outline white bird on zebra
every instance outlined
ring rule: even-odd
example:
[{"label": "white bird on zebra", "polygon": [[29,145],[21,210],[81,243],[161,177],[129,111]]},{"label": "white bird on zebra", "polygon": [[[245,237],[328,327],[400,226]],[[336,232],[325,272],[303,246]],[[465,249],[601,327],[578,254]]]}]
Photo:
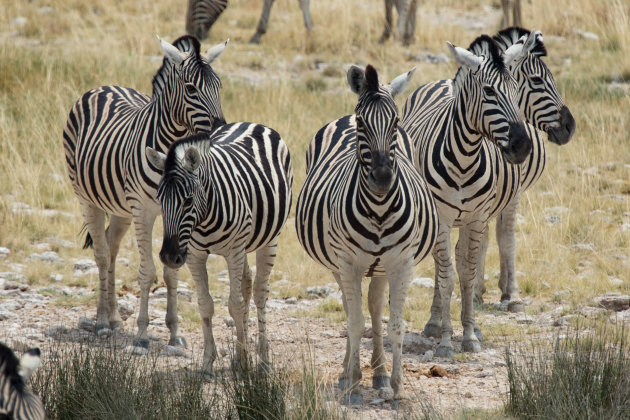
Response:
[{"label": "white bird on zebra", "polygon": [[[361,376],[359,353],[364,320],[361,308],[361,286],[363,275],[372,277],[369,307],[382,308],[385,284],[389,284],[390,319],[388,329],[393,355],[391,382],[395,399],[405,398],[402,374],[402,344],[405,328],[403,309],[413,267],[429,253],[436,239],[437,215],[434,201],[425,182],[401,148],[409,141],[405,132],[398,124],[398,112],[393,98],[405,89],[415,69],[394,79],[390,85],[379,85],[377,71],[370,65],[364,70],[353,65],[348,72],[348,84],[358,98],[355,114],[338,119],[321,128],[311,141],[307,153],[307,176],[298,199],[296,211],[296,230],[301,244],[312,258],[331,270],[341,289],[348,322],[348,338],[342,376],[339,381],[340,388],[346,390],[345,402],[358,403],[362,398],[358,386]],[[382,352],[371,359],[374,370],[374,388],[389,388],[390,382]],[[374,336],[375,342],[382,339],[379,329]]]},{"label": "white bird on zebra", "polygon": [[[63,134],[65,158],[71,183],[81,205],[85,225],[88,232],[84,248],[93,245],[95,258],[99,273],[99,292],[96,328],[97,333],[122,326],[115,290],[115,263],[121,240],[133,220],[140,256],[139,279],[140,289],[140,307],[137,321],[138,332],[133,344],[147,348],[149,343],[147,334],[149,289],[156,278],[156,271],[152,256],[152,228],[160,209],[157,199],[157,186],[160,176],[145,158],[144,147],[152,147],[164,153],[173,142],[193,133],[209,131],[214,127],[225,123],[219,97],[220,81],[210,64],[221,55],[227,43],[222,43],[210,49],[205,57],[199,53],[200,45],[195,37],[185,36],[176,40],[172,45],[160,39],[160,44],[164,54],[163,64],[153,79],[153,95],[150,97],[133,89],[116,86],[104,86],[91,90],[80,97],[71,110]],[[177,272],[164,266],[164,279],[168,288],[166,324],[170,331],[170,344],[186,346],[185,340],[179,334],[177,316]],[[109,227],[105,228],[105,214],[110,215]]]},{"label": "white bird on zebra", "polygon": [[254,284],[254,301],[257,308],[259,332],[258,353],[263,363],[269,363],[266,329],[265,307],[269,291],[269,276],[275,262],[278,236],[287,218],[291,204],[293,175],[288,148],[277,132],[262,125],[250,123],[225,124],[211,133],[200,134],[174,143],[166,155],[147,147],[147,158],[163,173],[158,188],[158,197],[162,206],[164,234],[160,258],[165,265],[175,269],[186,263],[196,284],[200,312],[203,325],[204,343],[203,369],[210,372],[217,355],[212,329],[213,301],[209,294],[206,262],[210,253],[224,256],[228,266],[230,283],[228,307],[235,324],[238,347],[234,363],[245,361],[249,302],[252,292],[252,281],[245,254],[256,251],[256,276]]},{"label": "white bird on zebra", "polygon": [[[546,155],[543,133],[547,133],[549,141],[555,144],[563,145],[569,142],[575,131],[575,121],[569,109],[565,104],[557,88],[553,75],[542,59],[548,54],[540,31],[529,31],[522,28],[512,27],[501,31],[492,38],[505,53],[506,59],[518,85],[519,98],[518,102],[522,117],[529,123],[526,128],[532,140],[532,151],[528,157],[520,166],[520,178],[517,193],[496,218],[496,236],[500,257],[500,274],[498,283],[501,290],[501,306],[514,312],[523,310],[522,301],[519,297],[515,265],[516,243],[514,230],[516,213],[518,209],[520,194],[533,185],[540,177],[545,167]],[[487,229],[482,244],[482,256],[476,271],[475,300],[481,303],[485,292],[484,277],[485,256],[488,242]],[[497,206],[504,205],[498,201]],[[519,54],[519,48],[524,52]]]},{"label": "white bird on zebra", "polygon": [[403,110],[402,126],[407,132],[413,144],[416,167],[425,178],[436,201],[439,217],[438,239],[433,251],[436,273],[434,296],[430,319],[425,328],[425,336],[441,336],[440,344],[436,352],[437,356],[450,356],[454,353],[451,341],[452,327],[450,316],[450,301],[455,282],[455,273],[452,266],[450,232],[453,227],[459,227],[457,255],[464,263],[459,278],[462,297],[463,351],[477,352],[481,349],[474,331],[473,290],[476,266],[480,256],[480,244],[497,195],[514,195],[515,191],[497,191],[497,184],[507,167],[517,165],[525,160],[531,151],[531,142],[521,119],[517,103],[517,84],[507,68],[500,50],[493,39],[484,35],[473,41],[468,50],[448,44],[451,52],[460,67],[454,79],[434,82],[421,86],[408,97]]},{"label": "white bird on zebra", "polygon": [[21,359],[18,359],[12,350],[4,344],[0,342],[0,418],[11,420],[44,420],[46,417],[43,404],[40,398],[28,387],[27,382],[34,371],[39,367],[40,361],[40,350],[37,348],[30,349],[23,355]]}]

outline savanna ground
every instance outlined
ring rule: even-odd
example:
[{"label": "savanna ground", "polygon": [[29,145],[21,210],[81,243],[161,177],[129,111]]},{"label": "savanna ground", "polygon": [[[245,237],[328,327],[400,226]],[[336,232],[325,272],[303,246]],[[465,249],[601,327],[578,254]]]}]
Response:
[{"label": "savanna ground", "polygon": [[[485,339],[482,354],[458,354],[454,360],[422,360],[423,354],[405,354],[406,385],[412,396],[411,407],[427,400],[448,417],[466,408],[481,410],[480,418],[495,413],[506,400],[505,345],[549,336],[555,327],[585,315],[609,318],[609,314],[591,310],[593,298],[607,292],[630,293],[630,141],[630,5],[622,0],[523,1],[524,26],[542,31],[548,51],[546,61],[578,126],[572,141],[561,148],[547,142],[547,168],[541,180],[522,197],[517,229],[517,266],[520,291],[527,304],[524,314],[508,314],[498,309],[498,249],[492,240],[486,264],[488,292],[485,305],[476,311]],[[14,315],[0,317],[0,339],[45,347],[55,338],[42,332],[57,324],[75,328],[80,316],[95,316],[97,275],[77,276],[73,270],[74,260],[94,257],[81,249],[81,212],[66,176],[61,137],[69,109],[83,92],[99,85],[116,84],[151,93],[151,78],[162,61],[156,33],[170,42],[183,33],[186,1],[57,0],[53,2],[1,0],[0,25],[0,246],[8,249],[0,257],[0,272],[27,285],[39,298],[16,305],[19,294],[9,292],[0,297],[0,305]],[[457,68],[452,60],[432,62],[426,56],[448,57],[445,40],[464,47],[480,34],[497,32],[500,19],[498,0],[428,0],[419,2],[415,42],[407,48],[392,40],[383,45],[376,43],[382,31],[383,5],[380,0],[313,1],[310,7],[315,27],[307,37],[296,0],[277,0],[271,15],[269,30],[260,46],[246,43],[255,29],[262,1],[233,0],[212,30],[202,49],[230,38],[230,45],[214,66],[223,83],[222,104],[227,121],[255,121],[279,130],[291,150],[295,176],[293,192],[296,199],[305,176],[305,150],[313,134],[325,123],[352,112],[357,100],[347,87],[345,73],[347,64],[374,65],[385,82],[416,65],[412,88],[428,81],[453,77]],[[283,363],[296,355],[311,358],[323,382],[331,387],[341,369],[345,344],[343,311],[338,296],[308,300],[307,287],[333,283],[332,275],[307,257],[296,239],[292,213],[280,237],[278,258],[272,277],[268,329],[275,361]],[[225,266],[220,259],[209,259],[210,291],[219,302],[215,316],[217,346],[228,349],[232,330],[225,323],[227,284],[220,279]],[[118,273],[122,295],[139,295],[136,279],[138,257],[132,228],[122,243]],[[180,299],[181,324],[191,350],[183,363],[193,366],[201,356],[201,329],[194,299]],[[432,290],[425,287],[411,287],[405,312],[409,333],[419,333],[428,319]],[[359,417],[390,417],[399,414],[369,392],[365,406],[351,410]],[[162,345],[168,335],[162,321],[164,300],[153,299],[151,332]],[[435,363],[447,367],[449,378],[428,378],[422,374]],[[433,264],[430,257],[415,268],[416,277],[434,277]],[[186,268],[180,274],[181,285],[195,288]],[[365,339],[361,365],[369,366],[370,346]],[[154,256],[160,248],[160,221],[154,230]],[[57,252],[51,263],[37,259],[43,251]],[[125,323],[126,332],[136,331],[133,314]],[[371,382],[368,368],[362,383],[366,392]],[[460,308],[457,300],[452,309],[453,318],[458,321]],[[461,326],[455,321],[455,336],[461,336]]]}]

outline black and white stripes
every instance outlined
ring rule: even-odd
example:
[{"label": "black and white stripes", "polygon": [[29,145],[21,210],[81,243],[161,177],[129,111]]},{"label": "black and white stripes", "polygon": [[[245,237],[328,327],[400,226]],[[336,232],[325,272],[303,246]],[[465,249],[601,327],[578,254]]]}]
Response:
[{"label": "black and white stripes", "polygon": [[[219,100],[220,80],[209,64],[225,50],[224,42],[210,49],[205,57],[201,55],[199,42],[194,37],[186,36],[178,39],[172,45],[159,40],[165,56],[162,66],[153,79],[153,96],[149,97],[133,89],[116,86],[104,86],[85,93],[75,104],[70,113],[63,133],[65,156],[70,180],[82,206],[84,221],[88,231],[87,246],[93,243],[100,283],[96,330],[106,332],[123,324],[118,313],[114,287],[115,275],[115,262],[121,240],[133,220],[134,222],[141,261],[139,271],[140,293],[137,345],[148,346],[147,330],[148,322],[148,293],[156,274],[151,252],[153,223],[160,211],[156,197],[159,175],[146,159],[144,149],[149,146],[165,152],[174,141],[192,133],[209,131],[225,122]],[[164,277],[169,289],[166,323],[171,330],[171,344],[183,344],[183,339],[178,336],[176,298],[177,273],[165,267]],[[111,215],[109,226],[105,229],[105,214]]]},{"label": "black and white stripes", "polygon": [[37,368],[40,362],[40,350],[36,348],[28,350],[19,360],[11,349],[2,343],[0,343],[0,418],[12,420],[45,420],[45,414],[44,407],[40,398],[32,392],[26,383],[30,376]]},{"label": "black and white stripes", "polygon": [[[364,275],[371,276],[378,285],[388,281],[390,290],[390,319],[388,331],[393,351],[392,385],[396,398],[403,398],[401,359],[401,345],[405,329],[402,312],[413,266],[428,254],[435,241],[437,216],[433,199],[424,181],[414,168],[411,161],[400,149],[400,145],[409,140],[398,124],[398,113],[393,97],[405,88],[412,72],[400,76],[387,86],[380,86],[376,71],[370,65],[364,70],[353,66],[348,73],[349,86],[359,96],[354,115],[338,119],[321,128],[311,141],[307,154],[307,176],[297,201],[296,224],[298,238],[309,255],[332,271],[341,288],[348,320],[348,345],[340,385],[350,391],[351,398],[359,398],[356,386],[361,376],[359,361],[359,345],[364,323],[361,308],[361,282]],[[388,374],[380,358],[375,366],[375,384],[390,382],[381,380]]]},{"label": "black and white stripes", "polygon": [[152,149],[147,149],[147,156],[163,173],[158,189],[163,215],[164,236],[160,258],[169,267],[178,268],[186,261],[196,283],[204,334],[204,367],[209,371],[216,357],[216,351],[212,331],[213,302],[208,292],[208,278],[205,264],[210,253],[221,255],[227,260],[230,278],[229,311],[235,322],[240,350],[236,357],[242,358],[246,346],[249,299],[252,291],[252,282],[245,254],[256,251],[256,277],[254,285],[254,299],[258,312],[259,334],[259,354],[264,362],[269,362],[266,332],[265,306],[269,290],[268,279],[276,258],[277,237],[288,216],[292,198],[291,191],[293,176],[288,148],[276,131],[262,125],[249,123],[226,124],[210,133],[190,137],[173,144],[166,156]]}]

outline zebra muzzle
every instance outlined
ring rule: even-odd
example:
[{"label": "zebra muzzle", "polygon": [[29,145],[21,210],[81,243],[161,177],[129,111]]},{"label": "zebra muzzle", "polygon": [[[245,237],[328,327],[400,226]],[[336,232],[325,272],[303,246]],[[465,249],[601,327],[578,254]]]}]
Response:
[{"label": "zebra muzzle", "polygon": [[509,139],[507,147],[502,147],[503,155],[509,163],[515,164],[519,164],[525,161],[525,160],[529,155],[532,149],[532,142],[526,131],[523,122],[510,122],[508,135]]},{"label": "zebra muzzle", "polygon": [[165,237],[163,240],[162,248],[159,254],[161,262],[170,268],[175,269],[181,267],[186,261],[187,254],[186,250],[182,250],[179,246],[179,242],[177,238],[169,237]]},{"label": "zebra muzzle", "polygon": [[570,111],[566,105],[561,108],[560,113],[559,123],[557,127],[550,128],[547,132],[549,140],[553,143],[560,145],[566,144],[572,137],[575,131],[575,121]]}]

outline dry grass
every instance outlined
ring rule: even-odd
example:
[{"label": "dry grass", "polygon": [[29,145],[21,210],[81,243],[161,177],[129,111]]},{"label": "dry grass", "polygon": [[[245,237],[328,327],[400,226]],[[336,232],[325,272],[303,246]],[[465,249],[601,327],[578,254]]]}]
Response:
[{"label": "dry grass", "polygon": [[[576,305],[606,290],[630,292],[630,231],[622,232],[621,225],[630,223],[630,98],[627,92],[610,90],[607,84],[616,77],[630,79],[630,6],[622,0],[532,1],[523,3],[525,25],[543,31],[550,56],[546,59],[577,122],[577,133],[571,143],[561,148],[548,144],[548,165],[542,180],[522,197],[522,220],[518,227],[518,267],[522,294],[551,302],[555,291],[571,289],[569,298]],[[70,107],[84,91],[102,84],[118,84],[150,93],[152,76],[159,65],[160,52],[155,33],[170,41],[183,33],[185,1],[56,0],[50,11],[44,1],[4,0],[0,22],[0,245],[12,249],[11,260],[24,260],[35,251],[33,245],[51,237],[77,242],[77,248],[55,248],[67,262],[71,257],[91,257],[91,253],[79,249],[80,210],[65,174],[61,134]],[[298,5],[294,0],[278,0],[274,6],[268,32],[259,47],[247,44],[261,10],[259,0],[234,0],[212,30],[204,49],[228,37],[232,40],[227,52],[215,64],[224,86],[221,98],[228,121],[247,120],[267,124],[281,132],[291,151],[295,174],[294,198],[298,193],[304,179],[304,153],[311,137],[323,124],[352,111],[357,99],[346,88],[343,65],[372,63],[388,81],[415,65],[418,68],[412,87],[431,80],[450,78],[456,71],[453,63],[434,65],[415,61],[411,58],[419,52],[446,53],[445,40],[464,46],[482,32],[492,33],[499,27],[498,1],[429,0],[421,2],[415,43],[409,49],[391,41],[385,45],[376,44],[382,30],[382,2],[355,0],[312,2],[312,16],[316,26],[310,37],[305,34]],[[305,287],[334,281],[327,271],[312,262],[297,243],[292,215],[280,238],[276,278],[272,279],[272,291],[277,290],[280,296],[300,295]],[[420,329],[428,316],[431,290],[413,290],[406,315],[411,328]],[[132,260],[129,268],[118,270],[126,286],[136,290],[135,271],[137,266],[133,228],[123,242],[121,252]],[[35,209],[53,209],[69,213],[48,218],[37,214],[13,214],[13,202],[23,202]],[[44,265],[29,266],[27,274],[32,283],[46,284],[52,268]],[[490,288],[497,290],[493,274],[499,269],[496,245],[491,245],[487,266]],[[554,206],[569,209],[561,214],[561,222],[552,226],[544,220]],[[428,259],[415,269],[418,275],[433,276],[433,264]],[[71,263],[51,267],[71,280]],[[285,276],[294,286],[274,289],[273,282]],[[221,262],[209,265],[212,280],[224,267]],[[583,38],[575,30],[597,33],[599,41]],[[624,283],[612,287],[608,278],[620,278]],[[592,244],[591,250],[578,250],[575,245]],[[316,63],[327,63],[328,70],[319,71]],[[26,24],[15,23],[15,17],[26,17]],[[0,259],[0,272],[9,269]],[[181,274],[184,281],[190,280],[187,270]],[[216,291],[226,286],[212,282]],[[154,238],[160,238],[159,222]]]}]

